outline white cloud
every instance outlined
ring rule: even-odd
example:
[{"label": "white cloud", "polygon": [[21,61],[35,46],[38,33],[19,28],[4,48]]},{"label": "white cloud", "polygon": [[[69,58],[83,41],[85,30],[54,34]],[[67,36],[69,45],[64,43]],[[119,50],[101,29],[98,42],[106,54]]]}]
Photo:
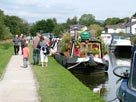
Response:
[{"label": "white cloud", "polygon": [[51,18],[55,17],[60,22],[64,22],[69,17],[79,16],[83,14],[88,13],[93,14],[96,18],[97,19],[103,19],[105,18],[114,16],[119,17],[123,17],[127,16],[128,17],[135,13],[135,8],[136,0],[131,0],[131,2],[128,0],[119,0],[121,1],[115,0],[94,0],[96,1],[88,0],[81,1],[77,0],[38,0],[1,0],[0,7],[7,15],[15,15],[25,19],[29,21],[29,22],[33,22],[37,20]]}]

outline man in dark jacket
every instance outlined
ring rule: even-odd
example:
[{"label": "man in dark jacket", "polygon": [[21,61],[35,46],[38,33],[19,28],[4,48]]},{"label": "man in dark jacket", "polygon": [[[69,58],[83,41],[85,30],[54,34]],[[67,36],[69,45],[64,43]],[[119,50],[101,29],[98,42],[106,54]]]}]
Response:
[{"label": "man in dark jacket", "polygon": [[15,38],[12,39],[14,40],[12,40],[14,44],[14,51],[15,55],[17,55],[19,51],[19,46],[20,40],[18,36],[18,33],[17,35],[16,33]]}]

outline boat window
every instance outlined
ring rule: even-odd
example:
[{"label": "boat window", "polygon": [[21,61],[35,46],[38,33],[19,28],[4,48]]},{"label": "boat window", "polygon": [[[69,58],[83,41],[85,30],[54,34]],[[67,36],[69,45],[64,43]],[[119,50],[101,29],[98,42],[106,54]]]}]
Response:
[{"label": "boat window", "polygon": [[129,85],[131,89],[136,90],[136,52],[135,50],[134,55],[132,65],[131,73],[130,76]]},{"label": "boat window", "polygon": [[119,39],[119,37],[117,36],[112,37],[115,39]]},{"label": "boat window", "polygon": [[120,36],[120,39],[124,39],[124,37],[122,36]]}]

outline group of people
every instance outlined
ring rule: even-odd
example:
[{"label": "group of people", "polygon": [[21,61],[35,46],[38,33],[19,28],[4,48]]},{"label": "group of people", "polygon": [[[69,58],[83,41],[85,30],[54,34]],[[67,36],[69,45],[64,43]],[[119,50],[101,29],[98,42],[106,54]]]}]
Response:
[{"label": "group of people", "polygon": [[[36,38],[35,36],[32,41],[33,53],[33,64],[36,65],[40,64],[40,61],[43,68],[45,65],[47,68],[48,64],[48,54],[50,53],[49,48],[50,44],[50,40],[48,38],[44,38],[43,35],[42,37],[38,31],[36,34]],[[21,52],[23,56],[23,60],[24,68],[27,68],[28,66],[28,59],[30,55],[29,49],[28,46],[28,41],[26,40],[26,36],[24,35],[21,36],[21,38],[16,34],[14,38],[13,37],[14,48],[14,52],[16,56],[17,54],[18,56],[19,52],[21,46]]]}]

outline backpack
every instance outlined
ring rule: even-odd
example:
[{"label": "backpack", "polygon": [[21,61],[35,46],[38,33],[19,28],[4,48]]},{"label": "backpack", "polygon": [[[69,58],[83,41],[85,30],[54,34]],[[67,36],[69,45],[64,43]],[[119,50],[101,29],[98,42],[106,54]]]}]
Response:
[{"label": "backpack", "polygon": [[50,49],[48,47],[44,48],[44,46],[42,49],[44,53],[44,55],[48,55],[50,53]]}]

